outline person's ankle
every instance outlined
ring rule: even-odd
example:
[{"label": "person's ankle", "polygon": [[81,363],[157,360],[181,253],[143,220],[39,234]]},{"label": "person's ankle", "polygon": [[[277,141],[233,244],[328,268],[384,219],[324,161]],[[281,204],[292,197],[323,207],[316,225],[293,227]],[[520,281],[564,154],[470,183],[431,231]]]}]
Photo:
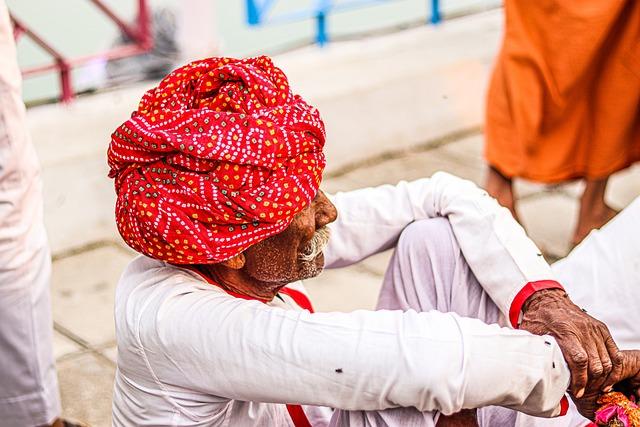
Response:
[{"label": "person's ankle", "polygon": [[618,211],[603,203],[597,205],[586,214],[581,214],[572,239],[571,245],[575,246],[581,242],[592,230],[600,228],[610,221],[618,212]]},{"label": "person's ankle", "polygon": [[61,418],[57,418],[49,425],[41,426],[44,427],[88,427],[88,425],[83,423],[75,422],[71,421]]}]

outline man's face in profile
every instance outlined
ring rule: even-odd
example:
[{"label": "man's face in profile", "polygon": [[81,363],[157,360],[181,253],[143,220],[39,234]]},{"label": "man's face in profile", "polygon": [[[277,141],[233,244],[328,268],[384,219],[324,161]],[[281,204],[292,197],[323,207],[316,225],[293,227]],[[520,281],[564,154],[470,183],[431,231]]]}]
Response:
[{"label": "man's face in profile", "polygon": [[322,251],[328,240],[329,232],[326,226],[337,218],[337,212],[335,207],[320,189],[311,204],[306,207],[295,216],[289,227],[282,232],[252,246],[244,252],[246,261],[244,269],[246,274],[253,278],[263,282],[285,284],[317,276],[322,271],[324,264],[324,256]]}]

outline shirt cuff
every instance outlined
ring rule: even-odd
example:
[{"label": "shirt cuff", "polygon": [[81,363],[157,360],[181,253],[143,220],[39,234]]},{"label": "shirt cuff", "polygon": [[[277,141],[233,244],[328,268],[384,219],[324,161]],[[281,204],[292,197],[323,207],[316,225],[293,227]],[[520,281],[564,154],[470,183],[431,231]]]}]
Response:
[{"label": "shirt cuff", "polygon": [[569,406],[569,402],[567,397],[566,395],[562,397],[560,404],[560,411],[559,416],[565,416],[568,412]]},{"label": "shirt cuff", "polygon": [[522,310],[522,307],[529,297],[540,290],[549,289],[564,289],[561,284],[553,280],[540,280],[542,281],[529,282],[517,293],[511,304],[509,312],[509,319],[512,326],[517,329],[519,326],[520,315]]}]

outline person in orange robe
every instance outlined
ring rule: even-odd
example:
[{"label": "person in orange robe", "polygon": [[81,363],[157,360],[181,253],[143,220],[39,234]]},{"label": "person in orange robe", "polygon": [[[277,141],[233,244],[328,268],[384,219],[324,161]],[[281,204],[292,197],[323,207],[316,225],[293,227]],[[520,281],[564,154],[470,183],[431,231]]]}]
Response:
[{"label": "person in orange robe", "polygon": [[511,180],[516,177],[544,183],[558,183],[575,179],[584,179],[587,185],[581,198],[579,216],[572,243],[577,244],[594,228],[598,228],[616,214],[603,200],[609,175],[640,160],[640,0],[584,0],[579,2],[564,0],[505,0],[506,25],[503,43],[491,80],[487,99],[485,156],[490,167],[485,188],[502,204],[516,213]]}]

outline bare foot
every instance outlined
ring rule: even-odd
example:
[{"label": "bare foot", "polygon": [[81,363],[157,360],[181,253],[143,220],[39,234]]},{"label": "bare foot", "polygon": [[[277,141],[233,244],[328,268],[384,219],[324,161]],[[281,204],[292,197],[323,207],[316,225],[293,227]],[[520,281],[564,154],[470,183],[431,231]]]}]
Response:
[{"label": "bare foot", "polygon": [[600,228],[616,215],[617,211],[608,206],[605,202],[605,192],[608,181],[608,177],[598,179],[587,179],[584,191],[580,201],[580,208],[577,226],[572,239],[572,246],[576,246],[589,234],[591,230]]},{"label": "bare foot", "polygon": [[89,427],[85,424],[83,423],[78,423],[58,418],[49,426],[52,427]]},{"label": "bare foot", "polygon": [[601,208],[592,210],[583,214],[585,215],[580,215],[579,221],[572,239],[572,246],[576,246],[594,229],[599,229],[617,215],[618,211],[605,204]]}]

